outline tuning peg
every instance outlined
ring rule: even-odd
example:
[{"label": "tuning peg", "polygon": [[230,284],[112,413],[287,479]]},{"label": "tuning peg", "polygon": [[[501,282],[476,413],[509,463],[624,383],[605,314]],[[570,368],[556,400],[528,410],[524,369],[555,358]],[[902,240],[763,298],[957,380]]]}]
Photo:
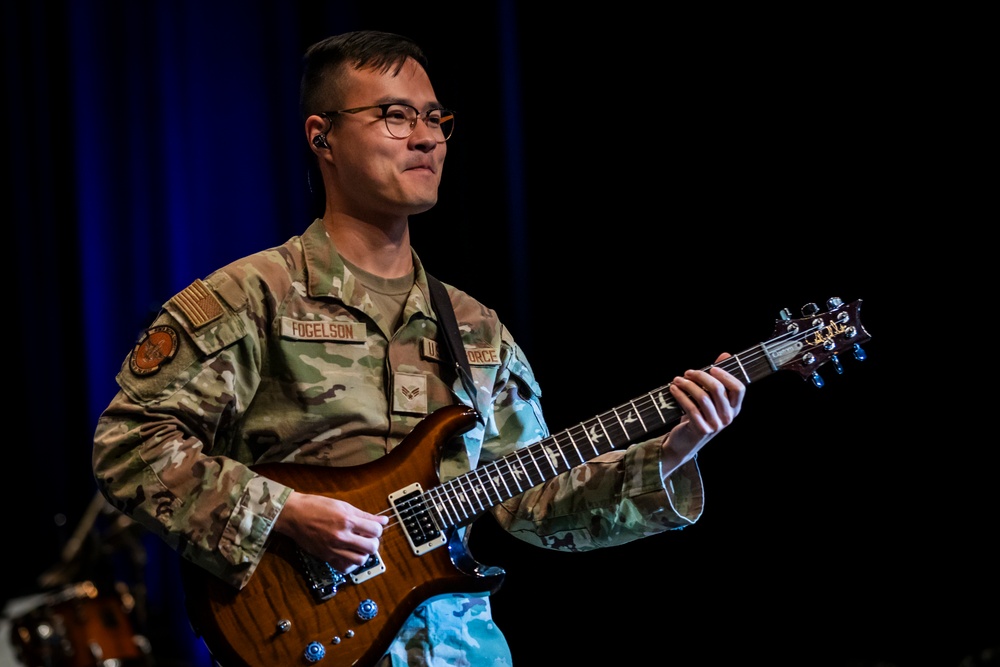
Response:
[{"label": "tuning peg", "polygon": [[868,357],[866,353],[860,345],[860,344],[855,343],[853,347],[853,354],[856,360],[863,361]]},{"label": "tuning peg", "polygon": [[810,377],[813,384],[818,388],[821,388],[826,384],[822,377],[818,373],[814,372]]},{"label": "tuning peg", "polygon": [[838,357],[839,356],[835,354],[831,356],[831,362],[834,366],[835,369],[838,374],[843,374],[843,367]]},{"label": "tuning peg", "polygon": [[801,307],[801,311],[804,317],[810,317],[814,315],[819,312],[819,307],[814,303],[810,302]]},{"label": "tuning peg", "polygon": [[788,308],[784,308],[779,311],[779,316],[781,320],[789,320],[793,318],[791,312]]},{"label": "tuning peg", "polygon": [[843,301],[838,297],[831,297],[826,302],[828,310],[834,310],[843,304]]}]

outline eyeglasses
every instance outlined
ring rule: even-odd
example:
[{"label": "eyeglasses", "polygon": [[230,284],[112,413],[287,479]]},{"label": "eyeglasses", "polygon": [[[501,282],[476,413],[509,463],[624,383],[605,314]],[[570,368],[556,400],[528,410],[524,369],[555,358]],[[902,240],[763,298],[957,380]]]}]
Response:
[{"label": "eyeglasses", "polygon": [[399,103],[371,105],[335,111],[326,111],[319,114],[331,121],[331,115],[342,114],[353,114],[372,109],[380,109],[388,131],[395,138],[403,139],[408,137],[413,133],[418,119],[422,119],[438,143],[443,143],[449,139],[454,129],[454,112],[441,109],[434,109],[421,113],[411,105]]}]

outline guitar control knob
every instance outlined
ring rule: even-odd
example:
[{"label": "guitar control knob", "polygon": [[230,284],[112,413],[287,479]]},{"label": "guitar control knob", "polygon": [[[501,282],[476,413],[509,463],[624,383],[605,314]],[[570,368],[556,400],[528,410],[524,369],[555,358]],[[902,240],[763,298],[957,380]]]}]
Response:
[{"label": "guitar control knob", "polygon": [[372,619],[378,614],[378,606],[372,599],[364,599],[358,606],[357,613],[358,618],[363,621],[367,621]]},{"label": "guitar control knob", "polygon": [[311,663],[315,663],[325,657],[325,647],[320,643],[315,641],[308,644],[304,652],[304,656],[307,661]]}]

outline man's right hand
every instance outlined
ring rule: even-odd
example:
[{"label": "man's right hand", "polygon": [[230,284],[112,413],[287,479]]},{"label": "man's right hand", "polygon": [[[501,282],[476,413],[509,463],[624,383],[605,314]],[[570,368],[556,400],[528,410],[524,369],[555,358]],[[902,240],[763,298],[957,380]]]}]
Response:
[{"label": "man's right hand", "polygon": [[297,545],[311,554],[329,563],[333,568],[345,573],[365,564],[370,556],[376,553],[383,528],[388,522],[388,516],[371,514],[337,499],[292,491],[275,523],[275,530],[293,540]]}]

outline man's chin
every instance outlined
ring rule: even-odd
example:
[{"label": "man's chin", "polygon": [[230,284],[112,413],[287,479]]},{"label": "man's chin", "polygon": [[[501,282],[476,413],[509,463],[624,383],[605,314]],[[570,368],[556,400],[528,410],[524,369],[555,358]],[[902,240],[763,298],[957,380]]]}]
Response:
[{"label": "man's chin", "polygon": [[425,212],[429,210],[435,206],[439,198],[435,197],[428,199],[423,199],[411,202],[411,207],[412,214],[417,214]]}]

